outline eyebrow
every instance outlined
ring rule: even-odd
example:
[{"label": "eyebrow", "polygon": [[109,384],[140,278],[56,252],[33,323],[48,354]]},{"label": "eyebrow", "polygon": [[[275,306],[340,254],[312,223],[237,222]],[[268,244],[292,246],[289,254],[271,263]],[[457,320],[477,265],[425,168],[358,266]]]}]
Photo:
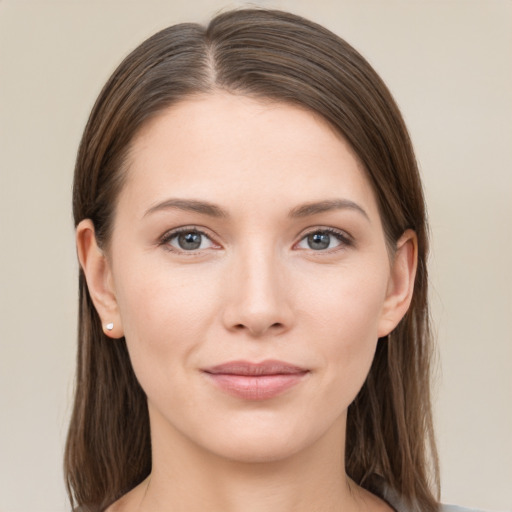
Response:
[{"label": "eyebrow", "polygon": [[229,215],[225,210],[214,204],[208,202],[191,199],[169,199],[156,204],[151,207],[145,212],[144,217],[155,212],[170,209],[176,209],[186,211],[190,211],[218,218],[228,217]]},{"label": "eyebrow", "polygon": [[300,218],[314,215],[334,210],[339,210],[348,209],[356,211],[360,213],[370,222],[369,216],[361,206],[351,200],[343,199],[332,199],[317,202],[307,203],[292,209],[289,214],[290,217],[295,218]]},{"label": "eyebrow", "polygon": [[[153,213],[170,209],[176,209],[186,211],[190,211],[217,218],[228,218],[229,214],[226,210],[212,203],[205,201],[190,199],[176,199],[172,198],[158,203],[151,207],[144,213],[144,217]],[[302,218],[334,210],[340,210],[347,209],[354,210],[360,213],[369,221],[371,220],[365,210],[355,202],[345,199],[331,199],[317,202],[307,203],[296,207],[289,211],[288,216],[292,218]]]}]

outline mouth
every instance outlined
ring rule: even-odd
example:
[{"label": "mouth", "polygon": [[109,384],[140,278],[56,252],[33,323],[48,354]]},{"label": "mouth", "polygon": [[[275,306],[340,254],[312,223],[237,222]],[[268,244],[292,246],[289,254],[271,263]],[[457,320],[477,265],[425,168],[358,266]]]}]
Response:
[{"label": "mouth", "polygon": [[233,396],[246,400],[258,401],[271,399],[281,394],[300,383],[310,371],[308,370],[285,362],[274,360],[268,360],[258,363],[243,361],[232,361],[201,370],[221,390]]}]

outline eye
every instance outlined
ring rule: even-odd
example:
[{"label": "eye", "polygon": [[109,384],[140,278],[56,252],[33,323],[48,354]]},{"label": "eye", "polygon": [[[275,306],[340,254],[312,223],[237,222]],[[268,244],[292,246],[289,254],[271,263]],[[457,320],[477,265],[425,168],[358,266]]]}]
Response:
[{"label": "eye", "polygon": [[342,246],[347,246],[351,245],[351,241],[349,237],[343,233],[332,229],[320,229],[309,233],[301,239],[297,245],[298,248],[303,249],[308,249],[316,251],[323,251],[336,248]]},{"label": "eye", "polygon": [[164,244],[175,250],[188,252],[208,249],[216,246],[206,234],[196,229],[182,229],[184,230],[174,231],[169,233],[164,236],[161,243]]}]

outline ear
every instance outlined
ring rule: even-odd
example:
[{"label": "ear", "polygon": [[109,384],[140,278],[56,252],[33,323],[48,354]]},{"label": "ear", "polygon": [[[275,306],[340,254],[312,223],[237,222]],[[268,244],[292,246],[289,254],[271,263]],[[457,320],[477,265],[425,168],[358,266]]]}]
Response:
[{"label": "ear", "polygon": [[398,241],[392,263],[386,298],[383,307],[379,324],[379,338],[387,336],[398,324],[406,313],[409,307],[413,296],[415,277],[417,268],[418,246],[416,233],[410,229],[405,231]]},{"label": "ear", "polygon": [[[99,247],[96,240],[94,225],[90,219],[85,219],[80,222],[76,229],[76,242],[79,261],[86,278],[89,293],[100,318],[103,328],[104,333],[111,338],[120,338],[124,335],[113,283],[113,279],[110,264],[106,255]],[[112,323],[114,328],[110,329],[107,326]]]}]

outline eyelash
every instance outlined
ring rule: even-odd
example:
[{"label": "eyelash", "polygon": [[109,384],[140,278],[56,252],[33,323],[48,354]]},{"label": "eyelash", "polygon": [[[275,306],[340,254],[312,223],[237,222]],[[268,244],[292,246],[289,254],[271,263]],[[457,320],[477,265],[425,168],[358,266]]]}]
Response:
[{"label": "eyelash", "polygon": [[[164,247],[168,251],[191,256],[197,255],[201,253],[202,249],[190,250],[178,249],[170,245],[170,241],[182,234],[189,234],[191,233],[198,234],[206,238],[214,245],[220,246],[213,241],[211,236],[204,231],[194,226],[187,226],[175,229],[165,233],[159,240],[159,245]],[[334,236],[340,243],[341,247],[337,247],[323,250],[305,249],[317,254],[334,252],[341,249],[354,246],[353,238],[345,232],[337,229],[325,227],[318,227],[308,231],[302,235],[298,242],[293,245],[295,247],[309,236],[318,233],[325,233]]]},{"label": "eyelash", "polygon": [[354,246],[354,241],[352,237],[344,231],[338,230],[334,228],[324,227],[320,227],[310,230],[302,235],[299,241],[294,246],[301,242],[309,236],[318,233],[325,233],[333,236],[340,242],[340,246],[334,248],[323,250],[315,250],[310,248],[309,250],[315,253],[322,254],[322,253],[327,254],[346,248]]},{"label": "eyelash", "polygon": [[177,248],[170,245],[171,240],[177,237],[181,234],[192,234],[190,233],[198,234],[206,238],[214,245],[218,245],[213,241],[211,236],[204,231],[193,226],[187,226],[178,228],[165,233],[159,240],[159,245],[163,247],[170,252],[176,252],[174,253],[184,254],[188,256],[194,256],[199,254],[203,251],[201,249],[195,250],[186,250]]}]

